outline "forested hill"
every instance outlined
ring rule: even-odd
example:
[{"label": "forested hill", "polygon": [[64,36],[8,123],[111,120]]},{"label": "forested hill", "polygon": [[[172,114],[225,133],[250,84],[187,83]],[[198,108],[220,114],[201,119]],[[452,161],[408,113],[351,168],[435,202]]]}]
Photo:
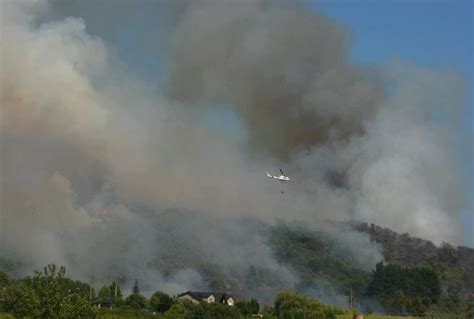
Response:
[{"label": "forested hill", "polygon": [[358,230],[368,233],[372,240],[380,244],[383,248],[383,254],[387,262],[407,266],[428,266],[441,276],[445,289],[449,292],[458,292],[460,297],[465,299],[474,297],[474,249],[462,246],[456,247],[448,244],[444,244],[439,247],[435,246],[432,242],[411,236],[408,234],[399,234],[389,229],[372,224],[371,225],[363,223],[356,226]]},{"label": "forested hill", "polygon": [[[327,232],[317,231],[299,223],[282,222],[271,225],[249,218],[241,220],[217,219],[186,211],[169,211],[161,214],[150,213],[147,220],[155,231],[156,244],[148,262],[145,266],[161,274],[165,281],[172,282],[180,271],[194,276],[198,272],[200,281],[193,286],[183,284],[183,291],[189,289],[233,292],[245,297],[258,299],[263,302],[271,302],[278,291],[289,288],[297,290],[328,303],[339,305],[347,304],[352,295],[354,302],[362,304],[367,300],[376,299],[397,313],[403,313],[418,303],[413,313],[428,309],[432,304],[444,305],[446,300],[455,304],[458,297],[471,303],[474,310],[474,249],[463,247],[454,247],[446,244],[439,247],[428,241],[372,225],[357,223],[333,225],[333,229],[340,227],[340,232]],[[379,244],[382,250],[386,268],[382,265],[373,268],[359,264],[359,256],[351,250],[355,247],[337,236],[352,228],[369,235],[371,239]],[[15,278],[24,273],[28,266],[0,249],[0,270]],[[437,280],[424,280],[437,294],[429,303],[419,306],[425,295],[412,289],[414,280],[425,279],[427,274]],[[152,280],[141,280],[142,290],[155,291],[158,284]],[[122,286],[135,279],[125,272],[119,272]],[[111,282],[114,278],[99,278],[103,282]],[[395,280],[387,284],[387,279]],[[241,258],[243,252],[246,258]]]}]

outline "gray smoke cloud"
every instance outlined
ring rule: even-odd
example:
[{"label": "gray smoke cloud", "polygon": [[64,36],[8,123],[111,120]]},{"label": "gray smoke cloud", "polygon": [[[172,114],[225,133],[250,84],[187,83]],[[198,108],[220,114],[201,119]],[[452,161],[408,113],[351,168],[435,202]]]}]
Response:
[{"label": "gray smoke cloud", "polygon": [[343,219],[349,217],[379,224],[440,243],[444,241],[458,243],[461,235],[455,216],[466,204],[466,185],[456,153],[462,148],[460,140],[461,115],[465,112],[465,85],[461,76],[452,71],[434,71],[399,61],[391,61],[376,70],[353,66],[347,62],[349,44],[347,31],[325,17],[305,12],[299,7],[267,7],[263,1],[232,4],[190,6],[175,30],[169,96],[197,107],[205,102],[228,105],[244,124],[249,136],[247,141],[252,150],[280,160],[293,171],[303,189],[311,196],[317,206],[318,216]]},{"label": "gray smoke cloud", "polygon": [[198,7],[190,6],[175,31],[170,93],[171,97],[186,101],[197,102],[204,99],[229,105],[238,117],[242,119],[250,135],[249,140],[253,147],[287,160],[295,150],[301,150],[333,141],[346,139],[362,131],[363,122],[372,117],[383,95],[378,83],[369,79],[368,72],[347,63],[349,43],[347,32],[337,24],[323,16],[308,13],[297,7],[268,8],[258,1],[240,3],[203,5]]},{"label": "gray smoke cloud", "polygon": [[[396,60],[378,69],[361,68],[346,62],[350,45],[347,30],[322,15],[305,12],[303,7],[243,1],[228,4],[190,3],[169,4],[166,42],[158,46],[167,49],[169,72],[163,94],[131,71],[104,39],[86,31],[91,9],[76,3],[80,16],[45,19],[58,8],[55,1],[2,1],[0,56],[1,172],[0,249],[21,258],[30,268],[53,262],[65,264],[71,274],[83,279],[95,274],[99,283],[117,279],[130,283],[134,277],[147,284],[145,291],[161,289],[171,293],[204,287],[206,278],[198,271],[201,264],[216,264],[230,271],[234,281],[243,281],[250,264],[279,275],[276,288],[292,287],[298,280],[293,273],[276,262],[255,220],[272,224],[276,219],[304,221],[309,227],[331,233],[359,257],[361,266],[367,270],[383,257],[365,235],[335,227],[332,222],[352,220],[367,221],[434,241],[458,243],[461,237],[455,214],[466,205],[463,171],[455,154],[460,142],[455,132],[463,109],[463,80],[453,72],[428,70]],[[280,186],[265,178],[264,171],[283,167],[292,178],[285,195],[280,195]],[[234,120],[217,120],[242,123],[235,131],[220,131],[210,124],[209,113],[229,112]],[[160,261],[176,262],[173,253],[201,257],[178,264],[171,272]],[[272,294],[268,287],[261,287],[261,294]],[[128,21],[123,11],[116,19]],[[113,18],[112,6],[103,6]]]}]

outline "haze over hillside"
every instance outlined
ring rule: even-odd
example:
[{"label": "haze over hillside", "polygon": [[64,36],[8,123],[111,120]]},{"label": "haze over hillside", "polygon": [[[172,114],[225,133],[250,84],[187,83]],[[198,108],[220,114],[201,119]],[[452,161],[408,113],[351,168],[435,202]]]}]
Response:
[{"label": "haze over hillside", "polygon": [[[383,257],[382,246],[371,241],[370,235],[342,225],[349,220],[368,222],[432,241],[435,246],[447,242],[457,246],[463,236],[455,214],[467,207],[466,174],[457,151],[465,146],[459,134],[465,110],[465,84],[462,76],[451,70],[430,70],[398,59],[379,66],[357,66],[348,61],[351,45],[350,30],[302,5],[263,1],[237,1],[225,4],[202,1],[146,2],[158,24],[151,28],[122,33],[143,17],[130,14],[131,1],[112,6],[100,1],[2,1],[1,32],[0,134],[1,156],[0,254],[6,260],[19,260],[25,273],[52,262],[66,265],[70,276],[84,280],[94,274],[98,284],[118,280],[131,287],[134,278],[144,283],[144,290],[160,288],[171,293],[212,284],[223,289],[238,287],[263,295],[300,283],[298,271],[283,262],[265,230],[279,221],[304,223],[307,231],[321,234],[349,259],[337,263],[329,251],[322,256],[340,268],[344,278],[355,268],[362,279]],[[120,56],[120,50],[132,50],[137,58],[159,51],[155,62],[163,66],[161,74],[145,78]],[[337,298],[349,283],[326,279],[304,287],[307,292]],[[283,168],[292,179],[282,196],[280,186],[265,177],[265,171]],[[150,50],[126,41],[124,49],[117,34],[150,44]],[[265,273],[262,285],[252,284],[249,273],[261,274],[263,268]]]}]

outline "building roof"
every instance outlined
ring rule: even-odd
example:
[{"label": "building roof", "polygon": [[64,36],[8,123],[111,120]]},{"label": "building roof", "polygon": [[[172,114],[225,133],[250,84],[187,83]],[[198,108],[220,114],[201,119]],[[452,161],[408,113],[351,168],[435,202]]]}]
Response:
[{"label": "building roof", "polygon": [[96,305],[100,304],[104,306],[109,306],[114,304],[110,298],[97,298],[91,301],[90,300],[90,304]]},{"label": "building roof", "polygon": [[210,295],[213,295],[216,301],[220,302],[225,301],[231,298],[235,299],[233,296],[227,293],[219,292],[203,292],[191,291],[187,291],[177,296],[179,297],[178,298],[183,296],[188,295],[192,297],[197,300],[207,299]]}]

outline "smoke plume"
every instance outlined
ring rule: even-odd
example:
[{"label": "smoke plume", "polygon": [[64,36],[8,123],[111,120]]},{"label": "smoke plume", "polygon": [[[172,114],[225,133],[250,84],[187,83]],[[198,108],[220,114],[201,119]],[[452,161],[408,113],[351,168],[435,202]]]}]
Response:
[{"label": "smoke plume", "polygon": [[[27,0],[2,2],[0,67],[0,113],[1,177],[0,249],[34,268],[52,262],[66,264],[70,273],[83,279],[93,274],[99,281],[140,279],[150,292],[159,288],[173,293],[206,285],[198,266],[176,265],[176,269],[166,270],[157,261],[171,259],[173,253],[201,257],[200,263],[215,264],[231,270],[237,281],[242,279],[250,264],[267,269],[281,278],[276,288],[292,287],[298,278],[275,260],[257,225],[274,223],[276,219],[304,221],[309,227],[331,233],[361,258],[361,266],[368,269],[382,258],[376,246],[360,233],[339,230],[332,222],[352,220],[366,221],[435,241],[458,243],[462,235],[455,216],[466,204],[464,173],[456,155],[461,142],[456,134],[464,104],[463,79],[452,71],[434,71],[396,60],[379,67],[359,67],[348,62],[350,42],[348,30],[328,18],[299,6],[255,1],[236,1],[228,4],[185,2],[157,6],[167,13],[164,30],[145,30],[149,42],[158,42],[163,55],[162,85],[158,91],[121,59],[108,39],[89,33],[86,25],[92,13],[76,2],[79,15],[48,19],[59,3]],[[281,166],[292,179],[283,196],[278,185],[265,178],[265,170],[277,171]],[[103,6],[116,24],[129,21],[126,12]],[[227,117],[212,118],[210,114],[231,114]]]}]

